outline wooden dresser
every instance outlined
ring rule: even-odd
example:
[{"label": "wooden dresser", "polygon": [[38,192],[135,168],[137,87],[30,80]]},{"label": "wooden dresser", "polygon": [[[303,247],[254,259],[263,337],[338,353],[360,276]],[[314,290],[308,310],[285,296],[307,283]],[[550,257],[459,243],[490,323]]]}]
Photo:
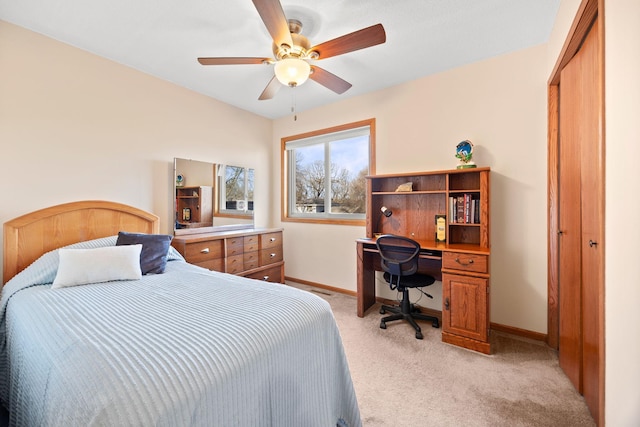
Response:
[{"label": "wooden dresser", "polygon": [[266,281],[284,283],[283,236],[283,229],[248,229],[231,231],[183,235],[175,236],[172,241],[172,245],[183,255],[187,262],[215,271],[224,272]]}]

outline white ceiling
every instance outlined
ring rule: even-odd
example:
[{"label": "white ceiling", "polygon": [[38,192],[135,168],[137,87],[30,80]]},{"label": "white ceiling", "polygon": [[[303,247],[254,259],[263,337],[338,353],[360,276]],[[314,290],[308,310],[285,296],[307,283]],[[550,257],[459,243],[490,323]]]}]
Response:
[{"label": "white ceiling", "polygon": [[283,87],[272,100],[259,101],[258,97],[273,75],[273,65],[244,65],[202,66],[196,61],[197,57],[231,56],[272,57],[271,39],[251,0],[119,0],[97,1],[67,0],[0,0],[0,19],[15,24],[265,117],[274,119],[291,114],[293,92],[298,112],[387,87],[476,61],[543,43],[548,40],[558,8],[558,0],[281,0],[287,18],[295,18],[303,23],[302,33],[315,45],[378,23],[385,27],[387,40],[384,44],[318,61],[318,65],[353,84],[351,89],[340,96],[311,80],[294,89]]}]

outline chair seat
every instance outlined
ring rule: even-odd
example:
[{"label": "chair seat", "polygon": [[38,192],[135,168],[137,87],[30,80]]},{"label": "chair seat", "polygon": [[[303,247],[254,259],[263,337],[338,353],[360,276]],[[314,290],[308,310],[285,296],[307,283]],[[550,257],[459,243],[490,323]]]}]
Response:
[{"label": "chair seat", "polygon": [[[424,274],[417,273],[409,276],[400,276],[400,287],[410,288],[414,288],[427,286],[431,285],[435,282],[435,278],[432,276]],[[389,283],[391,274],[385,271],[384,276],[384,280]],[[394,285],[398,277],[393,277]]]}]

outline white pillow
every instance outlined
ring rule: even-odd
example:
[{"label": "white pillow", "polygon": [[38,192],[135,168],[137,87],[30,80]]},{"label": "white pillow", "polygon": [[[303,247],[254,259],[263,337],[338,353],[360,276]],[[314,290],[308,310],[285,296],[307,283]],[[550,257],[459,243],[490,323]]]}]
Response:
[{"label": "white pillow", "polygon": [[140,255],[142,248],[142,244],[115,246],[87,249],[59,249],[59,264],[57,273],[52,285],[52,289],[71,286],[118,280],[139,280],[142,276],[140,264]]}]

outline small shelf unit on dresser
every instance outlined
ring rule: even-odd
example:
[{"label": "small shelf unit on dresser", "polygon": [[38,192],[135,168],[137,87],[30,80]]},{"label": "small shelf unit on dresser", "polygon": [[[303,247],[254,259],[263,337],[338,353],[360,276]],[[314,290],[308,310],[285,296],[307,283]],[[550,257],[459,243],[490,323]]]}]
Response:
[{"label": "small shelf unit on dresser", "polygon": [[[426,271],[442,280],[443,287],[442,328],[442,341],[489,354],[491,350],[489,338],[489,302],[490,212],[489,208],[490,168],[461,169],[367,176],[367,194],[366,239],[358,239],[358,292],[363,292],[363,302],[358,307],[358,315],[362,315],[368,304],[374,301],[368,293],[368,286],[362,276],[371,277],[370,270],[377,269],[378,259],[368,258],[366,254],[375,248],[375,236],[379,234],[394,234],[407,236],[419,242],[424,252],[424,264],[430,263],[431,271]],[[436,241],[436,215],[446,215],[446,242]],[[412,191],[396,191],[401,185],[410,183]],[[384,206],[393,213],[387,217],[381,211]],[[434,253],[439,262],[434,265]]]},{"label": "small shelf unit on dresser", "polygon": [[211,270],[233,274],[270,282],[284,283],[283,236],[283,229],[248,229],[230,231],[183,235],[175,236],[172,241],[172,246],[178,250],[188,262]]}]

